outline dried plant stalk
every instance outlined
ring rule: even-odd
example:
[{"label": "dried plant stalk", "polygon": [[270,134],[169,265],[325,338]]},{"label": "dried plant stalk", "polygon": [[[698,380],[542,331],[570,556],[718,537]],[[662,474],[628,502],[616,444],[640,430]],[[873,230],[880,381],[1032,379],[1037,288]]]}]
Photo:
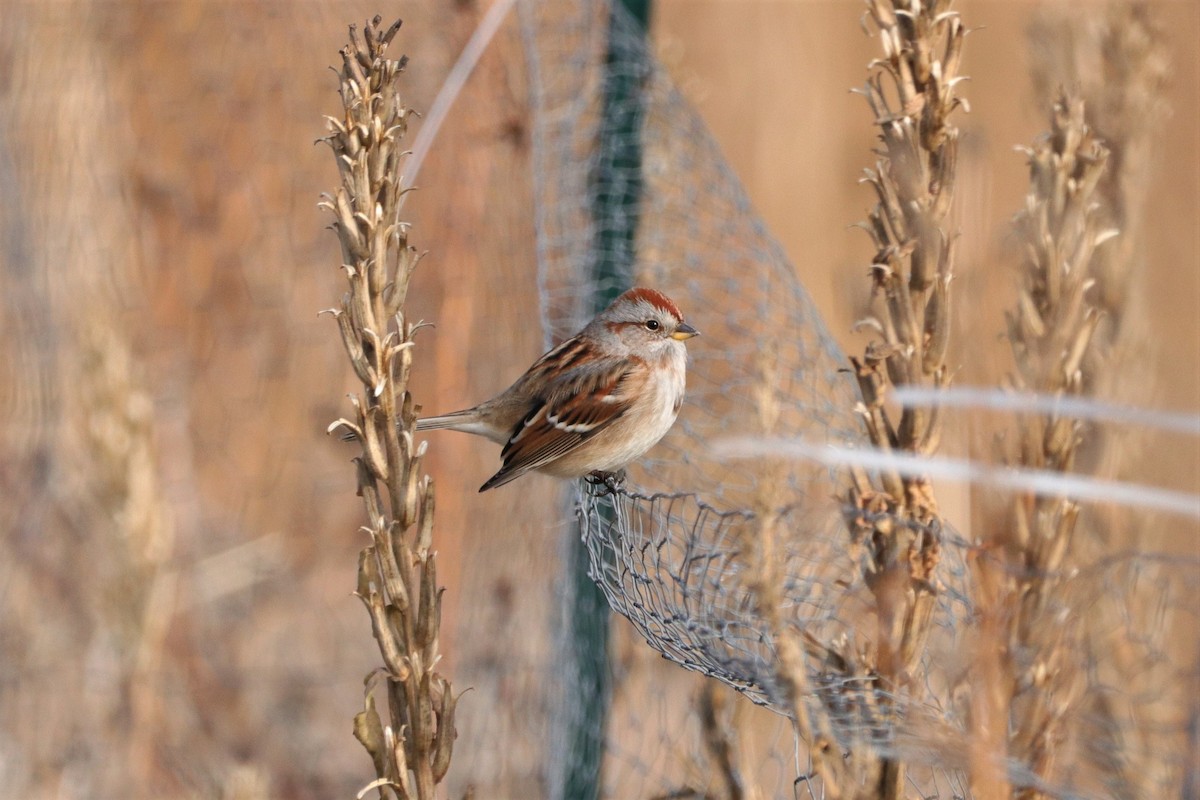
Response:
[{"label": "dried plant stalk", "polygon": [[105,628],[116,633],[127,662],[121,671],[127,681],[130,722],[126,742],[128,773],[138,785],[147,786],[163,779],[158,746],[164,730],[163,663],[171,659],[166,639],[175,610],[176,572],[169,566],[176,530],[158,475],[151,398],[141,385],[138,365],[124,332],[115,326],[104,303],[94,302],[88,309],[80,338],[81,368],[74,387],[80,394],[79,408],[86,412],[87,447],[94,461],[87,473],[91,490],[87,495],[96,509],[80,518],[103,520],[109,524],[92,524],[91,535],[98,538],[107,532],[104,569],[95,561],[92,570],[109,581],[94,612]]},{"label": "dried plant stalk", "polygon": [[[990,553],[974,563],[983,588],[984,630],[996,638],[979,642],[993,668],[988,708],[973,707],[975,732],[1002,748],[992,754],[994,765],[1004,750],[1047,786],[1055,764],[1071,746],[1072,729],[1064,721],[1080,697],[1085,678],[1079,627],[1055,619],[1071,601],[1068,562],[1080,507],[1068,498],[1019,494],[1003,524],[990,533]],[[1097,192],[1109,155],[1084,122],[1084,102],[1061,95],[1053,109],[1050,132],[1028,152],[1031,188],[1016,223],[1025,253],[1017,305],[1008,315],[1008,331],[1017,369],[1011,380],[1018,390],[1060,395],[1079,395],[1088,382],[1084,367],[1100,315],[1092,298],[1097,247],[1114,233],[1105,229]],[[1081,422],[1059,414],[1024,420],[1014,461],[1026,467],[1062,472],[1072,471],[1081,437]],[[996,772],[979,763],[972,777],[980,789],[995,787]],[[1028,784],[1014,793],[1019,798],[1044,797]],[[995,736],[996,729],[1010,732],[1004,737]],[[996,639],[1005,643],[997,655]]]},{"label": "dried plant stalk", "polygon": [[797,735],[808,743],[811,777],[820,779],[823,795],[831,800],[845,797],[844,788],[848,782],[848,767],[843,758],[842,749],[833,733],[831,723],[823,707],[808,705],[807,698],[812,694],[803,642],[798,633],[787,624],[783,616],[784,599],[782,590],[784,579],[780,565],[783,559],[779,556],[786,541],[787,527],[779,520],[778,505],[771,504],[779,492],[769,485],[779,483],[769,476],[758,507],[758,531],[754,538],[756,554],[754,591],[759,611],[775,644],[775,676]]},{"label": "dried plant stalk", "polygon": [[[763,464],[755,498],[756,530],[750,541],[753,563],[752,591],[758,611],[774,644],[774,677],[796,734],[809,745],[810,778],[819,778],[825,796],[833,800],[841,797],[847,774],[830,719],[821,705],[809,705],[807,699],[812,694],[804,643],[798,632],[785,619],[784,573],[782,568],[789,530],[780,518],[785,496],[786,472],[784,464],[769,460]],[[755,402],[759,429],[767,436],[775,430],[781,411],[778,395],[770,389],[779,385],[779,353],[768,344],[757,352],[758,379],[755,385]]]},{"label": "dried plant stalk", "polygon": [[[877,30],[883,50],[863,90],[881,133],[876,165],[865,177],[877,195],[877,204],[864,225],[877,249],[870,269],[876,310],[863,324],[880,335],[853,364],[863,400],[860,409],[870,441],[879,450],[927,454],[937,449],[941,429],[936,412],[917,407],[904,408],[895,422],[884,407],[887,385],[941,387],[949,382],[945,359],[951,335],[950,292],[955,246],[946,224],[953,196],[958,134],[949,117],[964,102],[955,94],[965,29],[949,0],[868,0],[869,17]],[[875,599],[878,627],[872,669],[883,692],[895,697],[922,691],[913,673],[927,640],[934,603],[935,570],[940,558],[936,531],[941,519],[928,479],[883,471],[876,482],[860,470],[847,497],[853,540],[862,547],[865,577]],[[904,792],[905,766],[885,757],[871,768],[871,795],[897,798]],[[883,701],[877,711],[886,725],[889,712]]]},{"label": "dried plant stalk", "polygon": [[1144,251],[1144,219],[1155,136],[1168,113],[1165,88],[1169,71],[1164,34],[1149,3],[1112,0],[1083,14],[1078,8],[1048,6],[1040,12],[1030,32],[1035,60],[1034,78],[1038,94],[1048,106],[1064,85],[1086,102],[1087,122],[1110,150],[1109,167],[1100,181],[1098,193],[1107,225],[1121,229],[1121,237],[1101,253],[1093,267],[1095,303],[1104,313],[1090,359],[1107,359],[1131,312],[1130,293],[1137,287],[1132,278],[1140,267]]},{"label": "dried plant stalk", "polygon": [[[425,443],[414,447],[415,411],[408,384],[417,325],[405,320],[403,309],[410,278],[420,256],[408,242],[408,225],[400,220],[402,138],[407,131],[408,113],[395,86],[407,59],[391,60],[384,55],[400,27],[399,21],[382,30],[377,16],[360,36],[351,25],[349,45],[341,50],[340,92],[345,114],[339,119],[327,118],[330,135],[324,139],[334,152],[343,183],[322,205],[333,213],[349,287],[338,309],[331,310],[363,392],[355,398],[356,420],[338,420],[330,428],[347,428],[363,448],[357,462],[358,493],[364,501],[371,544],[360,552],[357,594],[366,606],[384,664],[365,679],[364,710],[355,716],[354,733],[374,760],[379,796],[431,800],[448,769],[456,734],[454,724],[455,699],[449,681],[438,672],[441,590],[437,587],[435,555],[432,549],[433,489],[430,477],[421,474]],[[382,679],[388,702],[382,716],[374,701],[374,688]]]},{"label": "dried plant stalk", "polygon": [[744,800],[747,793],[736,756],[736,727],[723,724],[720,715],[727,701],[728,689],[711,680],[705,680],[696,701],[704,749],[714,768],[723,790],[722,796],[728,800]]},{"label": "dried plant stalk", "polygon": [[[1141,289],[1147,251],[1145,218],[1156,142],[1170,113],[1165,89],[1171,72],[1166,36],[1152,3],[1111,0],[1084,14],[1070,7],[1047,6],[1031,25],[1035,86],[1047,100],[1061,86],[1068,86],[1086,102],[1086,122],[1110,151],[1108,165],[1095,190],[1105,225],[1120,229],[1120,236],[1096,253],[1091,270],[1095,285],[1088,295],[1101,314],[1083,363],[1083,383],[1088,391],[1125,402],[1142,403],[1154,394],[1158,380],[1151,351],[1159,345],[1150,337]],[[1172,618],[1163,614],[1158,595],[1110,593],[1085,616],[1092,685],[1118,687],[1120,691],[1090,691],[1086,700],[1102,735],[1085,737],[1080,743],[1120,796],[1158,796],[1181,783],[1174,744],[1164,745],[1163,732],[1173,729],[1179,696],[1163,689],[1181,685],[1173,673],[1173,658],[1162,656],[1171,646]],[[1089,517],[1089,537],[1078,542],[1079,560],[1130,545],[1146,549],[1163,534],[1147,516],[1110,509]],[[1074,459],[1087,470],[1120,476],[1138,475],[1145,442],[1125,430],[1091,429]],[[1195,656],[1184,644],[1181,656],[1189,661]],[[1172,581],[1164,579],[1161,591],[1169,594]],[[1123,637],[1113,637],[1113,630],[1131,631]]]}]

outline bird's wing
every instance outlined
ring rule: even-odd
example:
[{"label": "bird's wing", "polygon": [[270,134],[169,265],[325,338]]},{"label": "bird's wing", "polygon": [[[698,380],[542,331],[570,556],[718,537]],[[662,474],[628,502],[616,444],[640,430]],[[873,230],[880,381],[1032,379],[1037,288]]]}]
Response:
[{"label": "bird's wing", "polygon": [[643,362],[635,359],[617,359],[599,368],[583,367],[567,371],[535,401],[502,450],[503,467],[481,487],[481,491],[500,486],[571,452],[626,413],[640,393],[644,392],[647,375]]}]

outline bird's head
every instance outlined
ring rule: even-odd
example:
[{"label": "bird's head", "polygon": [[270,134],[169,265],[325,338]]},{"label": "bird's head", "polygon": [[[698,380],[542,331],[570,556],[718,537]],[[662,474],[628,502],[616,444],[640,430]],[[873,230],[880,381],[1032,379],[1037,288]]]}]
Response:
[{"label": "bird's head", "polygon": [[614,336],[633,354],[648,358],[677,349],[682,349],[682,343],[700,333],[685,321],[682,314],[674,302],[660,292],[646,288],[634,288],[625,292],[600,314],[596,321],[608,335]]}]

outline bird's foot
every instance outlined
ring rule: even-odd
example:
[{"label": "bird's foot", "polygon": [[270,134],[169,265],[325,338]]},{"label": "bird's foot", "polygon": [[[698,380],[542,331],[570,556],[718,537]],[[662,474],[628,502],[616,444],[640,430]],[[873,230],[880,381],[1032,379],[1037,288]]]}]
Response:
[{"label": "bird's foot", "polygon": [[623,468],[614,472],[594,471],[585,476],[585,480],[592,486],[603,486],[607,488],[609,494],[615,494],[624,484],[626,480],[626,472]]}]

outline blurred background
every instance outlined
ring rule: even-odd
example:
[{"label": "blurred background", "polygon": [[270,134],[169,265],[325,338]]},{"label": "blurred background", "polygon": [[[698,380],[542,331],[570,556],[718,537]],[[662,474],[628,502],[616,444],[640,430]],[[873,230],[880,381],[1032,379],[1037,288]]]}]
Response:
[{"label": "blurred background", "polygon": [[[316,202],[337,180],[329,150],[313,144],[339,106],[333,72],[348,25],[378,14],[405,20],[395,48],[412,58],[402,90],[410,107],[426,110],[488,5],[482,2],[0,1],[0,454],[0,797],[348,797],[374,777],[370,762],[349,732],[365,676],[380,660],[354,589],[362,509],[354,493],[353,448],[324,435],[355,386],[333,323],[316,315],[342,295],[339,249]],[[853,94],[878,46],[860,27],[861,4],[844,0],[655,0],[652,48],[709,126],[767,226],[779,239],[833,334],[851,354],[866,341],[850,331],[866,302],[870,241],[856,229],[874,200],[859,180],[876,136],[863,100]],[[528,79],[515,15],[502,27],[450,113],[407,204],[416,247],[430,251],[415,277],[409,312],[438,326],[420,335],[412,386],[419,403],[436,412],[465,407],[502,389],[543,350],[535,267]],[[445,600],[443,669],[463,696],[450,796],[473,784],[479,797],[547,797],[550,650],[559,611],[562,540],[571,534],[560,485],[540,475],[480,496],[475,490],[498,466],[496,447],[467,436],[434,435],[428,461],[438,489],[437,545]],[[952,354],[961,385],[996,385],[1010,368],[998,339],[1014,281],[1009,219],[1022,205],[1029,177],[1021,153],[1047,125],[1032,71],[1031,25],[1046,12],[1085,16],[1098,4],[979,0],[957,4],[968,27],[959,183],[958,325],[980,351]],[[1139,377],[1111,395],[1165,410],[1200,412],[1200,5],[1190,0],[1148,2],[1161,35],[1165,71],[1144,199],[1144,275],[1136,280]],[[674,724],[649,706],[611,727],[614,796],[654,797],[662,770],[638,742]],[[1200,450],[1194,440],[1157,436],[1132,449],[1116,477],[1183,491],[1200,491]],[[628,696],[686,679],[619,625],[612,655]],[[989,445],[970,415],[953,419],[944,453],[965,456]],[[1195,526],[1166,528],[1146,549],[1200,557]],[[961,489],[946,515],[970,531],[970,493]],[[702,331],[706,309],[683,309]],[[690,703],[694,685],[671,690]]]}]

